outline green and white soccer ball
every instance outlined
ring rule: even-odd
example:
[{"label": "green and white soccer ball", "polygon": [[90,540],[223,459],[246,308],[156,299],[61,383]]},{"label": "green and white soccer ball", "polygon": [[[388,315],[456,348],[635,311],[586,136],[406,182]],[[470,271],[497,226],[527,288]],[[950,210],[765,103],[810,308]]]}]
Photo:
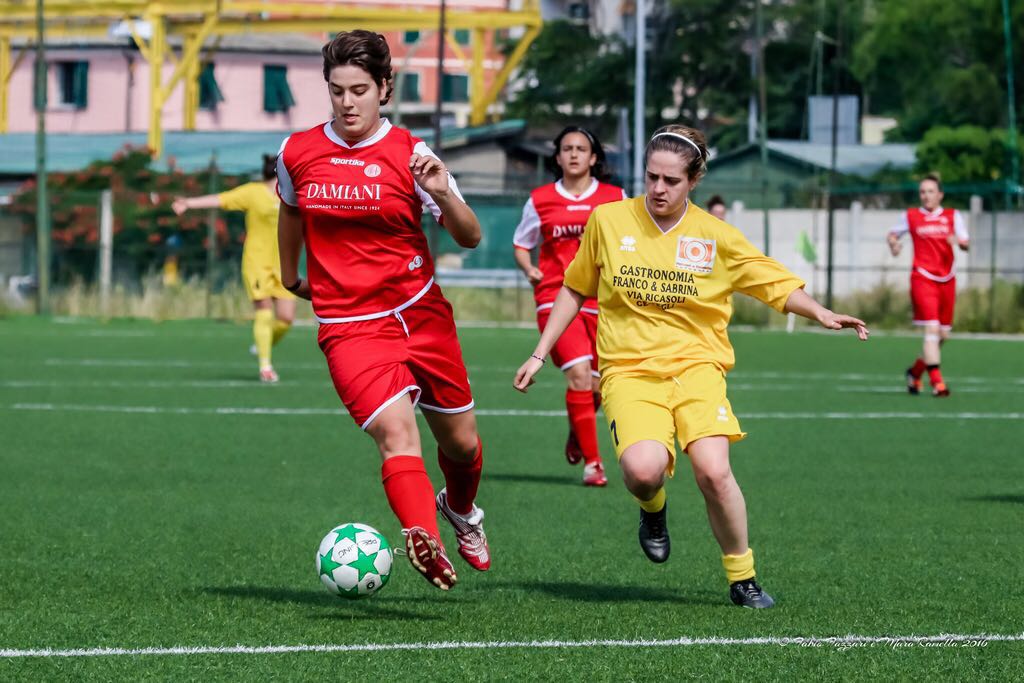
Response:
[{"label": "green and white soccer ball", "polygon": [[385,537],[371,526],[357,523],[346,523],[336,527],[322,539],[316,558],[316,567],[319,577],[328,591],[339,596],[349,598],[359,598],[372,595],[381,589],[389,580],[393,559],[393,553]]}]

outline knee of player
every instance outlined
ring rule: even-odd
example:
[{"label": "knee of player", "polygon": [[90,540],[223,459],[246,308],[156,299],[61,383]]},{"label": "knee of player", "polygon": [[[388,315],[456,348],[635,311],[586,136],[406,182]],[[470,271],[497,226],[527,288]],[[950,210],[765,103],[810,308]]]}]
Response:
[{"label": "knee of player", "polygon": [[651,488],[657,487],[662,485],[664,477],[664,468],[657,463],[650,461],[643,461],[632,460],[620,462],[623,475],[627,485],[631,486],[636,485]]},{"label": "knee of player", "polygon": [[716,499],[724,497],[736,484],[730,467],[726,464],[715,463],[694,468],[694,473],[696,481],[703,494]]},{"label": "knee of player", "polygon": [[566,378],[570,389],[574,391],[593,391],[593,384],[589,369],[589,365],[586,365],[583,372],[575,371],[576,367],[585,367],[581,364],[572,368],[566,372]]}]

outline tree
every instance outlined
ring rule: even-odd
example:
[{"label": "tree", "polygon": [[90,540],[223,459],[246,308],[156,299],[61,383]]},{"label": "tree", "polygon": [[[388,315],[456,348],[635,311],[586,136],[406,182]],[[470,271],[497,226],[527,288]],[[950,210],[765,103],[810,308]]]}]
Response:
[{"label": "tree", "polygon": [[992,130],[974,126],[963,126],[955,128],[940,126],[928,131],[916,149],[917,158],[916,169],[917,173],[939,172],[944,183],[989,182],[1004,179],[1009,177],[1006,151],[1007,135],[1005,130]]},{"label": "tree", "polygon": [[[899,120],[899,126],[891,132],[890,139],[917,141],[934,125],[957,126],[969,124],[985,127],[1006,127],[1005,108],[1006,94],[1004,44],[1000,3],[989,0],[878,0],[853,53],[853,71],[863,84],[874,112],[893,116]],[[1011,32],[1017,49],[1024,43],[1024,3],[1012,3],[1014,10]],[[1017,109],[1024,103],[1024,90],[1017,88]]]}]

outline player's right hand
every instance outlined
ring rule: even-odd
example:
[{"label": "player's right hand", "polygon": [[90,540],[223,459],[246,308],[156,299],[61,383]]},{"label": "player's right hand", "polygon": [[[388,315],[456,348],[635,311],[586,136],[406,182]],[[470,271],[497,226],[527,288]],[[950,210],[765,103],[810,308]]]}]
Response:
[{"label": "player's right hand", "polygon": [[526,275],[529,282],[533,287],[540,283],[543,278],[543,273],[538,267],[532,267],[527,271]]},{"label": "player's right hand", "polygon": [[514,380],[513,385],[515,389],[523,393],[527,392],[528,387],[534,383],[534,376],[543,366],[543,361],[531,356],[519,369],[516,374]]}]

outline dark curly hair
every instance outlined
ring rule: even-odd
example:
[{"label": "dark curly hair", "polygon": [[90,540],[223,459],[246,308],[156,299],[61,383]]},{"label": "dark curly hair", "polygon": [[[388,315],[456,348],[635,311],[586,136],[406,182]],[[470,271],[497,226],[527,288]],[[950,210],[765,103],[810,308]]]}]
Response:
[{"label": "dark curly hair", "polygon": [[330,72],[336,67],[352,64],[359,67],[368,73],[382,91],[380,104],[384,105],[389,101],[393,90],[393,80],[390,49],[384,36],[376,32],[364,30],[355,30],[347,32],[340,32],[322,48],[323,61],[323,73],[325,80],[329,82]]},{"label": "dark curly hair", "polygon": [[579,133],[585,136],[591,145],[591,152],[596,155],[596,160],[590,171],[591,176],[601,181],[608,181],[610,174],[607,165],[606,156],[598,137],[587,129],[580,126],[571,125],[564,128],[554,139],[554,151],[548,162],[550,168],[555,176],[556,180],[560,180],[564,176],[564,172],[557,161],[562,141],[567,134],[574,133]]},{"label": "dark curly hair", "polygon": [[277,155],[264,154],[262,157],[262,178],[265,180],[269,180],[276,179],[277,175]]}]

